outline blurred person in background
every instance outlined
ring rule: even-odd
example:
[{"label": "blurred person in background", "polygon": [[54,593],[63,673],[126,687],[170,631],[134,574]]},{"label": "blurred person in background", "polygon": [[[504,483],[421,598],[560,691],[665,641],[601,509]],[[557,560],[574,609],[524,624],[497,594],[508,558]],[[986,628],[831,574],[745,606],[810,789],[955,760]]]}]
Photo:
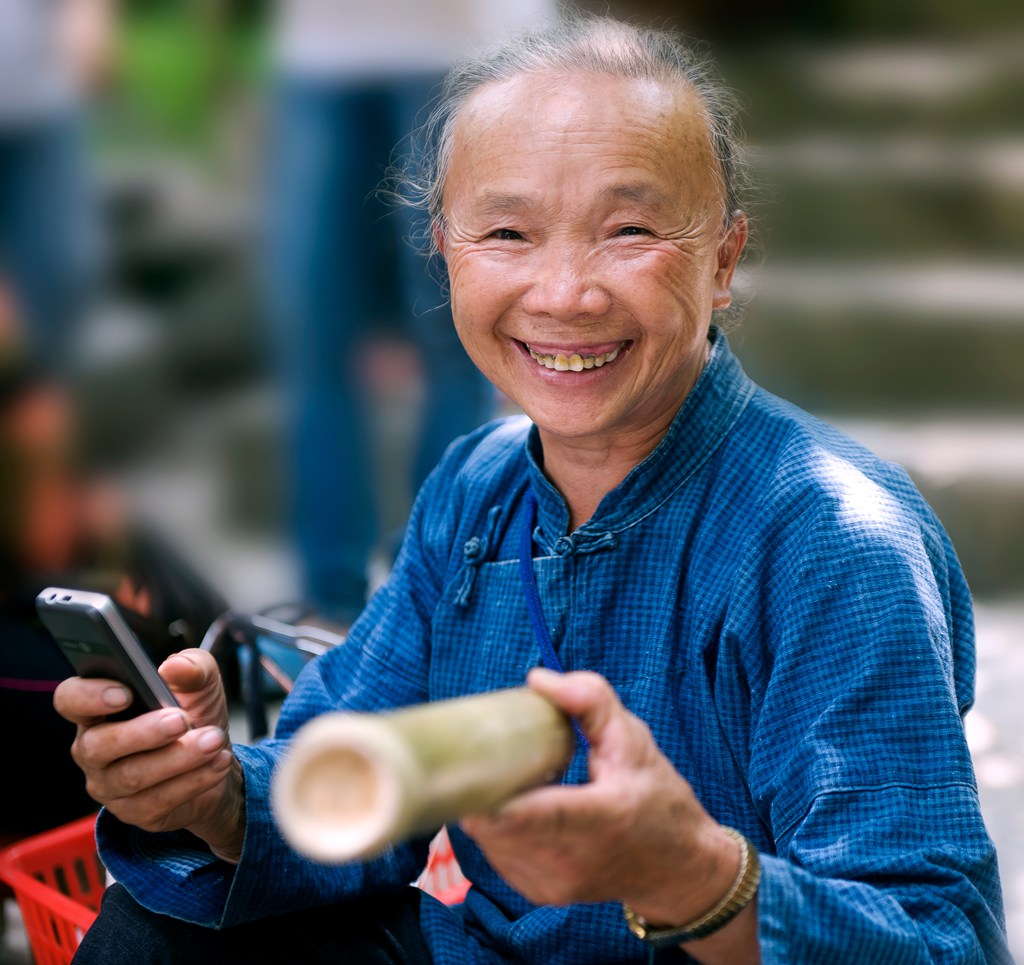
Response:
[{"label": "blurred person in background", "polygon": [[[4,759],[12,775],[28,776],[11,792],[0,796],[0,838],[9,839],[42,831],[96,810],[96,803],[86,794],[84,777],[69,755],[76,728],[58,716],[52,704],[54,688],[74,671],[35,614],[35,596],[50,584],[110,593],[152,658],[157,662],[184,646],[198,646],[208,626],[226,607],[221,598],[162,538],[131,516],[119,491],[79,469],[73,399],[64,382],[34,363],[9,289],[0,284],[0,729],[20,737],[9,742]],[[238,677],[227,653],[220,660],[229,680]]]},{"label": "blurred person in background", "polygon": [[324,618],[347,627],[366,603],[368,565],[381,537],[362,352],[376,325],[390,313],[419,350],[424,393],[417,448],[412,460],[411,492],[417,490],[452,440],[486,421],[495,411],[495,391],[468,358],[455,333],[439,262],[425,259],[410,239],[424,230],[407,204],[386,204],[379,189],[394,150],[415,128],[453,59],[517,24],[551,15],[555,0],[514,0],[501,4],[456,4],[439,0],[384,0],[371,4],[342,0],[278,0],[273,22],[274,74],[269,216],[270,300],[276,359],[286,390],[291,530],[298,551],[305,600]]},{"label": "blurred person in background", "polygon": [[61,371],[70,364],[68,347],[99,275],[100,222],[87,147],[87,113],[90,100],[106,85],[112,71],[114,34],[113,0],[0,0],[0,262],[6,266],[7,279],[25,320],[29,347],[35,362]]}]

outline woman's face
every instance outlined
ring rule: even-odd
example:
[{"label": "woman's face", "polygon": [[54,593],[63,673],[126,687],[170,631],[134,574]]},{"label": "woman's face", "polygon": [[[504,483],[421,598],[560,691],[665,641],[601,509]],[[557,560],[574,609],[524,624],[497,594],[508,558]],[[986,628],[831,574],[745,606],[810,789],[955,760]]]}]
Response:
[{"label": "woman's face", "polygon": [[747,233],[742,218],[728,231],[717,169],[699,101],[690,91],[666,85],[593,74],[536,74],[489,85],[473,94],[457,122],[438,241],[447,261],[456,326],[467,351],[487,377],[533,419],[546,445],[590,440],[602,446],[659,440],[703,367],[712,309],[730,304],[729,284]]}]

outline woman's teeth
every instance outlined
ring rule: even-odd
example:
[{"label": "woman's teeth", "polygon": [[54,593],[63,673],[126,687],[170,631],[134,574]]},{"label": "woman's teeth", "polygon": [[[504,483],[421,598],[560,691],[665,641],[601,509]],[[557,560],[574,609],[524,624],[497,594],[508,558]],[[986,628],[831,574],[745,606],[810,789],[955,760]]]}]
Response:
[{"label": "woman's teeth", "polygon": [[598,355],[592,355],[582,356],[578,353],[549,355],[540,354],[528,346],[531,357],[539,364],[548,369],[559,371],[570,371],[579,372],[585,369],[598,368],[609,362],[614,361],[625,344],[624,341],[611,351]]}]

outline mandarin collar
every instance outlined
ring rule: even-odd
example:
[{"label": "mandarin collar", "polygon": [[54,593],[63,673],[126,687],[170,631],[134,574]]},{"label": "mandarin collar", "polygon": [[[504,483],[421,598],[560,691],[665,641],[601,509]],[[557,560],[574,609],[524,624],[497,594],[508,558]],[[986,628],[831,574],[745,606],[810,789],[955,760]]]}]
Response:
[{"label": "mandarin collar", "polygon": [[[620,484],[604,496],[595,514],[572,534],[573,540],[584,542],[628,529],[654,510],[680,488],[714,451],[737,421],[756,389],[730,348],[725,333],[715,325],[709,331],[710,352],[707,363],[697,381],[683,402],[658,446],[632,470]],[[567,533],[569,513],[563,497],[542,472],[542,446],[536,426],[530,426],[526,444],[531,484],[537,498],[538,508],[536,537],[541,546],[550,549],[558,539]]]}]

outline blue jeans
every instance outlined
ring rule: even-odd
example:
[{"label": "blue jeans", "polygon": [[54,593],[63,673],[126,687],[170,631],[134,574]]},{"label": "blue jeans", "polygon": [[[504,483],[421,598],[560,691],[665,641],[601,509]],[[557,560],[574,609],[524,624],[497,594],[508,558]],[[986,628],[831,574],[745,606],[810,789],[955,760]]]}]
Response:
[{"label": "blue jeans", "polygon": [[70,349],[82,311],[95,288],[100,267],[98,207],[87,159],[82,118],[71,111],[49,119],[0,126],[0,282],[14,294],[25,338],[37,364],[61,372],[74,362]]},{"label": "blue jeans", "polygon": [[114,884],[105,891],[99,916],[86,934],[73,959],[74,965],[186,965],[212,963],[219,965],[283,965],[290,962],[316,965],[431,965],[432,958],[421,933],[419,914],[420,890],[413,887],[398,895],[359,899],[344,905],[333,905],[294,912],[218,930],[214,930],[150,912],[136,903],[122,885]]},{"label": "blue jeans", "polygon": [[417,226],[410,208],[386,203],[375,193],[395,150],[416,125],[439,77],[414,77],[348,86],[284,78],[276,88],[271,150],[268,277],[275,355],[286,394],[291,526],[300,560],[306,597],[324,615],[347,624],[365,604],[367,563],[380,538],[367,405],[360,366],[360,350],[389,318],[419,347],[425,395],[411,485],[414,492],[454,438],[473,429],[494,413],[495,392],[468,358],[455,333],[447,300],[442,262],[429,263],[407,238]]}]

